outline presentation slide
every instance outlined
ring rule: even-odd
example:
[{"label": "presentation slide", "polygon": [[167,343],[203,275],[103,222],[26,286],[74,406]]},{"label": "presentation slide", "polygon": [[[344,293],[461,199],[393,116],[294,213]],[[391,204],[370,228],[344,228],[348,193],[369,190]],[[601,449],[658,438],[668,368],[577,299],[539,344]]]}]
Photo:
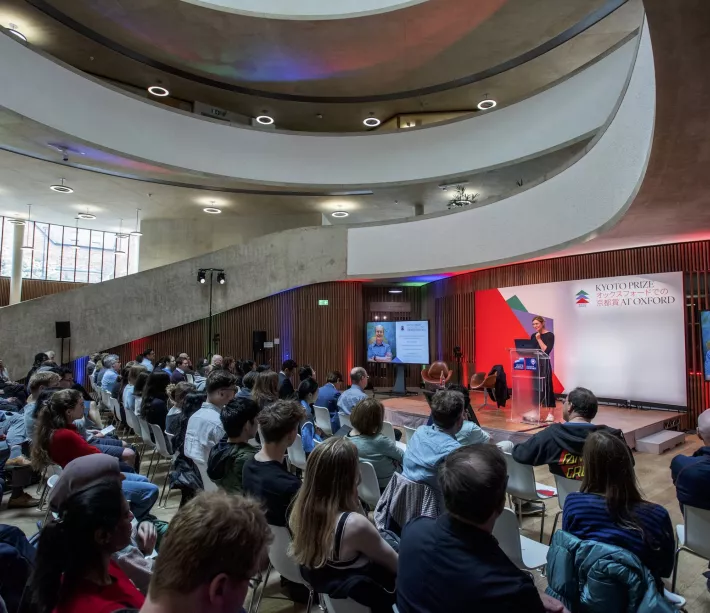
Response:
[{"label": "presentation slide", "polygon": [[367,361],[372,362],[387,362],[405,364],[429,364],[429,326],[428,321],[400,321],[398,322],[369,322],[366,327],[367,349]]},{"label": "presentation slide", "polygon": [[702,343],[704,359],[704,375],[706,381],[710,381],[710,311],[701,311],[701,318]]}]

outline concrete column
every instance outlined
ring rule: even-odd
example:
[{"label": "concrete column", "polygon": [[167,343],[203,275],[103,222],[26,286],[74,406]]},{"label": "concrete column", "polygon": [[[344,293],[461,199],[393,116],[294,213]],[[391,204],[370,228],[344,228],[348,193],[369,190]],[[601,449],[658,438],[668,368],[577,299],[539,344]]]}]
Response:
[{"label": "concrete column", "polygon": [[12,264],[11,268],[10,285],[10,295],[9,304],[12,305],[21,302],[22,278],[22,266],[23,252],[22,248],[26,226],[14,225],[13,230]]},{"label": "concrete column", "polygon": [[128,274],[133,274],[140,271],[140,254],[141,236],[132,236],[128,239],[130,242],[130,249],[128,265]]},{"label": "concrete column", "polygon": [[424,215],[424,205],[422,204],[414,204],[414,216],[420,216]]}]

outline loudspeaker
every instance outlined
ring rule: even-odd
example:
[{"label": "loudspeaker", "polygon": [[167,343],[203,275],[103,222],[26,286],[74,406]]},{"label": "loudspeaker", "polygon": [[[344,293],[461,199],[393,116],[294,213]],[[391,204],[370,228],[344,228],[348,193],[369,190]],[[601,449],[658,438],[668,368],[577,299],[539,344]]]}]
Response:
[{"label": "loudspeaker", "polygon": [[56,338],[58,339],[71,338],[71,327],[69,321],[62,321],[60,322],[55,322],[56,334]]},{"label": "loudspeaker", "polygon": [[253,331],[253,352],[255,353],[260,352],[264,350],[264,344],[266,341],[266,331]]}]

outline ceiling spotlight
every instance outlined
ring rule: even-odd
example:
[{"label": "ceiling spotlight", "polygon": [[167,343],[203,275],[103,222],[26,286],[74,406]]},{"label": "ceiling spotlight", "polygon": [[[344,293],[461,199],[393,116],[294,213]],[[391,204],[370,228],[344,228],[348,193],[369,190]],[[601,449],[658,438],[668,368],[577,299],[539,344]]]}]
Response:
[{"label": "ceiling spotlight", "polygon": [[25,225],[25,221],[20,219],[10,219],[8,220],[11,225],[18,226],[23,226]]},{"label": "ceiling spotlight", "polygon": [[11,23],[8,28],[9,33],[11,34],[23,42],[27,42],[27,38],[23,33],[18,30],[16,25]]},{"label": "ceiling spotlight", "polygon": [[391,294],[399,294],[403,293],[403,290],[399,289],[390,289],[389,292]]},{"label": "ceiling spotlight", "polygon": [[147,91],[152,95],[158,97],[166,97],[170,94],[169,90],[161,86],[155,85],[147,88]]},{"label": "ceiling spotlight", "polygon": [[339,218],[344,218],[349,216],[349,213],[345,211],[334,211],[331,215],[332,217]]},{"label": "ceiling spotlight", "polygon": [[217,278],[218,283],[222,285],[225,284],[226,280],[225,273],[223,272],[219,272]]},{"label": "ceiling spotlight", "polygon": [[78,213],[77,218],[85,220],[95,220],[96,216],[87,212],[85,213]]},{"label": "ceiling spotlight", "polygon": [[198,271],[198,281],[201,285],[206,283],[206,272],[203,268]]},{"label": "ceiling spotlight", "polygon": [[52,190],[59,193],[69,194],[74,192],[74,189],[70,187],[65,185],[65,179],[62,177],[60,185],[51,185],[50,188]]},{"label": "ceiling spotlight", "polygon": [[203,209],[204,212],[210,214],[219,214],[222,212],[221,209],[213,207],[208,207]]},{"label": "ceiling spotlight", "polygon": [[381,122],[378,118],[374,117],[370,117],[366,118],[363,122],[364,125],[368,127],[374,127],[379,126]]},{"label": "ceiling spotlight", "polygon": [[274,119],[271,116],[263,114],[265,115],[260,115],[255,118],[256,122],[262,125],[270,125],[274,123]]},{"label": "ceiling spotlight", "polygon": [[497,102],[492,99],[487,98],[482,100],[477,104],[477,108],[482,111],[489,110],[497,106]]}]

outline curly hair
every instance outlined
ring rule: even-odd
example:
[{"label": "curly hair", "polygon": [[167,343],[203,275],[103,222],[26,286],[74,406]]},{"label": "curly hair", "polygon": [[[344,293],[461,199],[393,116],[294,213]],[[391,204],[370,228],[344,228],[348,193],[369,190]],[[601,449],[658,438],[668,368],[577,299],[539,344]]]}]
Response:
[{"label": "curly hair", "polygon": [[80,391],[71,389],[65,389],[52,394],[49,400],[37,413],[36,424],[32,445],[31,456],[32,465],[35,470],[40,471],[53,462],[49,454],[50,441],[55,431],[69,426],[66,417],[66,411],[74,408],[83,397]]}]

